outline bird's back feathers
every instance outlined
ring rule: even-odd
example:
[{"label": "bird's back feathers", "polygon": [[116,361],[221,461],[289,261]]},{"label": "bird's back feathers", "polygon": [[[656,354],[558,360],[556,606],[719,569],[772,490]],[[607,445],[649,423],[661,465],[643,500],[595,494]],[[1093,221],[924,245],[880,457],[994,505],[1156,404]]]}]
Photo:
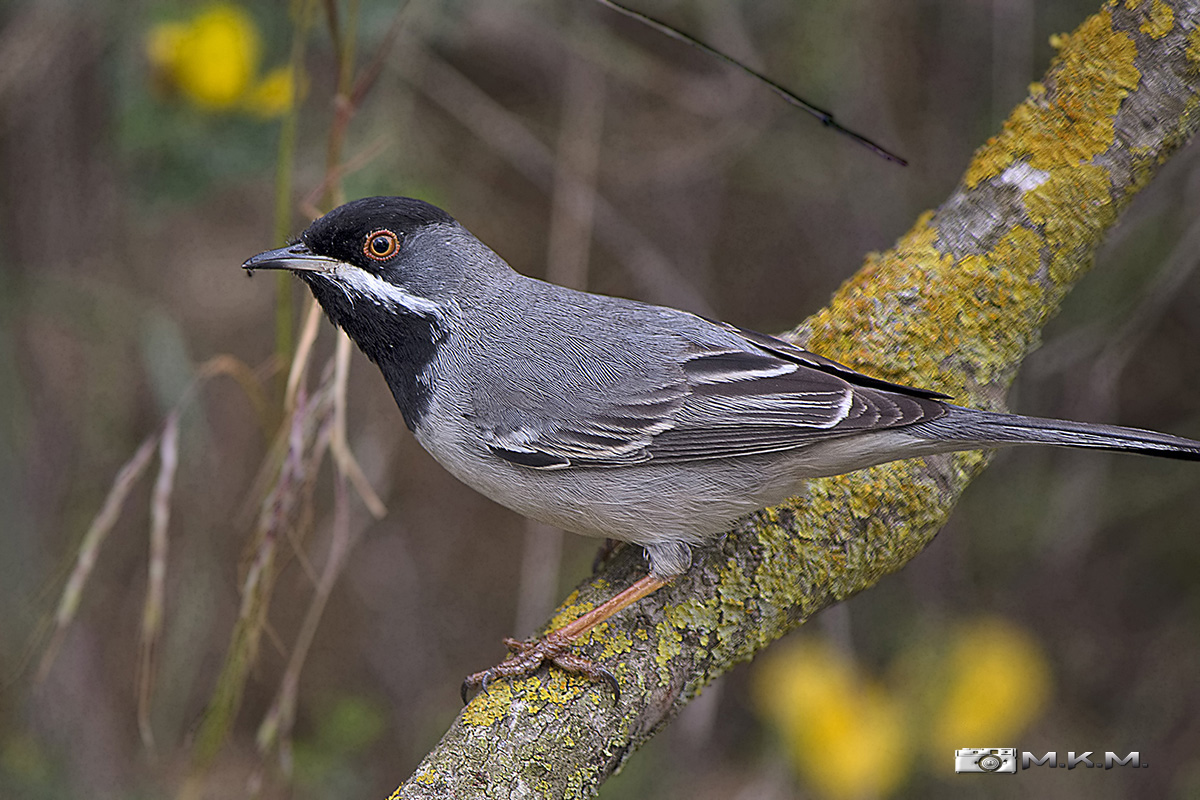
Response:
[{"label": "bird's back feathers", "polygon": [[899,386],[866,376],[777,339],[667,308],[576,292],[520,276],[491,302],[482,320],[468,319],[469,352],[492,356],[474,359],[470,417],[495,454],[520,465],[542,469],[622,466],[653,460],[660,463],[756,455],[801,447],[815,440],[931,420],[945,412],[935,393]]}]

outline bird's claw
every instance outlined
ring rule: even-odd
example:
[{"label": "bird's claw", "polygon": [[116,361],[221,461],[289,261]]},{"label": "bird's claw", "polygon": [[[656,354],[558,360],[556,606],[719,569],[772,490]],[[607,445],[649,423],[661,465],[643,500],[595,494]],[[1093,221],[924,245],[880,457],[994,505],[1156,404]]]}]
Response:
[{"label": "bird's claw", "polygon": [[510,658],[492,668],[466,676],[461,687],[462,702],[467,703],[470,689],[478,687],[482,693],[496,678],[513,678],[526,677],[537,671],[546,662],[565,671],[607,684],[614,694],[614,704],[620,700],[619,683],[612,672],[590,660],[570,651],[574,639],[554,631],[542,638],[529,641],[505,638],[504,642],[512,654]]}]

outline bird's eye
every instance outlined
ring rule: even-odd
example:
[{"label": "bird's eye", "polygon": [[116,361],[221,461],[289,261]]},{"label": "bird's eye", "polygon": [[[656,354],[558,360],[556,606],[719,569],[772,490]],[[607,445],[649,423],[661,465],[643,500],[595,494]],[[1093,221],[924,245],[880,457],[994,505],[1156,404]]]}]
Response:
[{"label": "bird's eye", "polygon": [[386,261],[396,254],[400,247],[399,237],[389,229],[380,229],[369,234],[366,238],[363,249],[365,255],[373,260],[380,261]]}]

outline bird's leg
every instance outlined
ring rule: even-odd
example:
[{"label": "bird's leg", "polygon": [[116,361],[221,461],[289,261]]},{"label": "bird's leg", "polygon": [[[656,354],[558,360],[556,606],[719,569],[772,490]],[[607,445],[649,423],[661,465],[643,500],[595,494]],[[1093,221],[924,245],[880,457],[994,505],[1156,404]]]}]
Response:
[{"label": "bird's leg", "polygon": [[607,601],[570,622],[538,639],[525,641],[508,638],[503,640],[513,654],[509,659],[489,669],[468,676],[463,682],[462,691],[464,703],[469,689],[479,687],[485,690],[490,682],[498,678],[522,677],[531,674],[547,661],[565,671],[608,683],[619,699],[619,688],[615,677],[606,669],[583,657],[569,651],[571,646],[580,638],[623,609],[667,584],[668,580],[650,574],[642,578]]}]

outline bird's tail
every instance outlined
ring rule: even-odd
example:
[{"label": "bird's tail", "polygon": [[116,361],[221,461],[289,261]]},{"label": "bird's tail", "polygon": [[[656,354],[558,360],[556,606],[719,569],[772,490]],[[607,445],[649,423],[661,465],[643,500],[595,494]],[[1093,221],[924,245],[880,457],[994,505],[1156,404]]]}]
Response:
[{"label": "bird's tail", "polygon": [[948,405],[948,413],[937,419],[915,425],[910,430],[918,435],[936,440],[988,447],[1022,444],[1040,444],[1138,453],[1187,460],[1200,460],[1200,441],[1146,430],[1116,426],[997,413]]}]

